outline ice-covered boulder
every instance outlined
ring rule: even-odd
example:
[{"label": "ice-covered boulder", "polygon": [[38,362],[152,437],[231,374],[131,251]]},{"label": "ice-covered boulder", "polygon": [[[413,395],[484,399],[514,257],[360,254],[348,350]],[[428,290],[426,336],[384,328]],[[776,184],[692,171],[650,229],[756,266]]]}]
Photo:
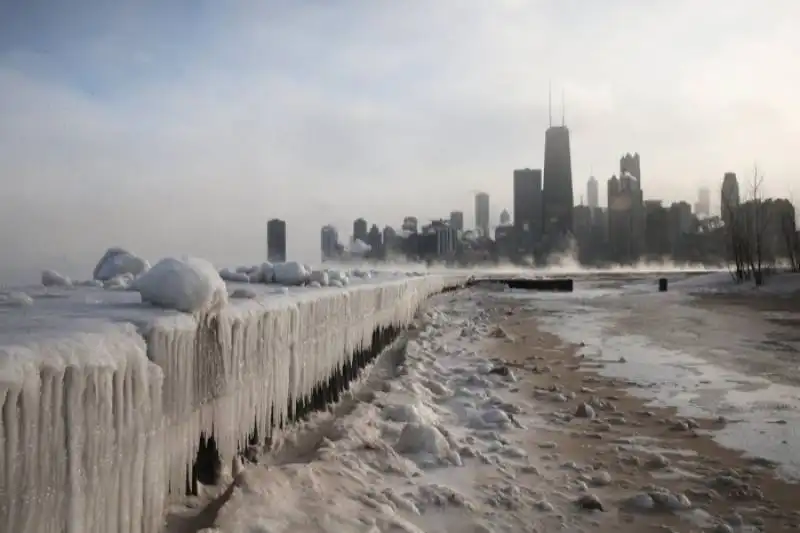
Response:
[{"label": "ice-covered boulder", "polygon": [[273,264],[269,262],[264,262],[260,267],[258,274],[258,282],[267,284],[275,282],[275,272]]},{"label": "ice-covered boulder", "polygon": [[6,294],[0,294],[0,305],[15,307],[26,307],[34,304],[34,300],[27,293],[19,291],[13,291]]},{"label": "ice-covered boulder", "polygon": [[227,303],[228,297],[226,285],[213,265],[204,259],[190,257],[182,259],[164,258],[132,283],[131,288],[139,292],[143,302],[148,302],[156,306],[191,313],[218,309]]},{"label": "ice-covered boulder", "polygon": [[273,265],[274,275],[274,281],[280,284],[289,286],[305,284],[308,281],[309,273],[303,264],[292,261],[291,262],[279,263]]},{"label": "ice-covered boulder", "polygon": [[339,286],[344,286],[348,284],[349,279],[346,273],[338,270],[332,269],[327,270],[330,283]]},{"label": "ice-covered boulder", "polygon": [[330,281],[328,272],[321,270],[310,270],[309,281],[311,283],[316,283],[322,286],[328,286]]},{"label": "ice-covered boulder", "polygon": [[250,278],[249,274],[245,272],[233,271],[227,268],[222,268],[219,272],[220,277],[225,281],[231,282],[248,283],[250,282]]},{"label": "ice-covered boulder", "polygon": [[121,248],[113,247],[108,249],[97,264],[93,272],[93,279],[105,282],[124,274],[129,274],[134,278],[146,272],[150,267],[150,263],[146,260]]},{"label": "ice-covered boulder", "polygon": [[72,287],[72,282],[70,278],[62,275],[54,270],[50,269],[45,269],[41,275],[41,284],[47,287]]}]

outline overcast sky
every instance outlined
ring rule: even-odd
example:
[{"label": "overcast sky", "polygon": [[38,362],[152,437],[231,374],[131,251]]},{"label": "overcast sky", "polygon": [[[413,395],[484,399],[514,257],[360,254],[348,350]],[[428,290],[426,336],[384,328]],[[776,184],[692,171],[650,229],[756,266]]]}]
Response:
[{"label": "overcast sky", "polygon": [[566,93],[566,121],[571,130],[575,199],[579,202],[591,171],[601,180],[601,202],[605,202],[605,180],[618,170],[619,156],[628,151],[641,153],[645,197],[694,202],[701,184],[716,190],[726,170],[748,173],[758,161],[771,194],[786,196],[798,188],[800,121],[800,0],[568,0],[248,1],[178,0],[100,1],[3,0],[0,4],[0,241],[3,271],[63,264],[92,265],[109,245],[121,245],[153,260],[165,255],[196,254],[222,264],[252,263],[265,259],[265,221],[273,216],[287,219],[290,255],[308,261],[319,259],[319,226],[333,222],[347,236],[357,215],[380,225],[398,225],[406,213],[429,219],[461,208],[472,225],[474,190],[490,192],[494,220],[504,206],[510,208],[513,169],[542,166],[544,132],[548,122],[548,82],[552,79],[556,119],[560,121],[561,89]]}]

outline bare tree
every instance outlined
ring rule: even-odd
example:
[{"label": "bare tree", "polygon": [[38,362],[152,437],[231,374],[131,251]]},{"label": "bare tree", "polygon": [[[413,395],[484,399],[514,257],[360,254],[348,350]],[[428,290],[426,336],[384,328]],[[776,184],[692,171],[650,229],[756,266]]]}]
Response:
[{"label": "bare tree", "polygon": [[733,198],[723,195],[722,199],[725,216],[723,223],[727,252],[728,268],[735,282],[741,283],[748,279],[750,274],[749,267],[750,248],[744,206],[739,206],[738,201],[734,203]]},{"label": "bare tree", "polygon": [[750,208],[746,210],[748,217],[747,223],[750,243],[749,265],[751,274],[756,286],[762,285],[766,262],[766,236],[769,225],[769,209],[763,195],[763,175],[759,174],[758,166],[754,165],[753,175],[749,186]]},{"label": "bare tree", "polygon": [[793,195],[790,195],[789,201],[784,205],[779,214],[780,230],[782,237],[789,268],[794,272],[800,272],[800,237],[798,233],[796,219],[796,210],[793,199]]}]

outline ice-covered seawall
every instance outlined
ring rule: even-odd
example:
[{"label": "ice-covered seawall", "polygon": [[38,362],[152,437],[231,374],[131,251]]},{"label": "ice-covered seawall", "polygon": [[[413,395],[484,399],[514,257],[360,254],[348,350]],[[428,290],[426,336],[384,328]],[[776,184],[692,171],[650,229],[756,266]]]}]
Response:
[{"label": "ice-covered seawall", "polygon": [[71,319],[46,320],[41,316],[23,316],[27,309],[0,318],[0,399],[3,405],[0,426],[0,532],[160,532],[167,491],[183,491],[201,433],[213,434],[223,460],[230,460],[255,427],[262,436],[286,417],[293,402],[312,393],[314,387],[325,381],[359,349],[369,347],[376,329],[407,324],[424,298],[465,281],[456,276],[432,275],[371,281],[345,288],[326,288],[279,295],[274,293],[229,305],[217,315],[201,319],[189,315],[155,311],[142,313],[141,304],[129,301],[129,294],[120,293],[113,305],[96,307],[87,304],[95,293],[84,288],[69,307],[56,297],[50,305],[53,314],[70,309]]}]

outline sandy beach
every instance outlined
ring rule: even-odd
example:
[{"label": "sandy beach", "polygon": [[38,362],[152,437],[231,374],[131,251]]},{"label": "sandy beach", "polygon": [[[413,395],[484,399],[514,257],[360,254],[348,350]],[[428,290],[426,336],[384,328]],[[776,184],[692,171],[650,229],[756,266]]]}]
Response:
[{"label": "sandy beach", "polygon": [[[681,418],[674,409],[655,407],[627,392],[637,383],[599,376],[597,365],[578,355],[579,348],[537,328],[537,311],[520,307],[516,301],[499,302],[492,312],[497,324],[509,337],[496,340],[497,355],[519,372],[521,390],[539,400],[540,413],[554,427],[537,429],[530,433],[529,449],[541,448],[543,439],[553,465],[575,463],[590,480],[599,473],[608,473],[608,485],[590,487],[608,505],[610,513],[600,522],[604,531],[705,531],[700,524],[705,515],[694,522],[690,516],[626,505],[636,494],[642,494],[655,485],[686,496],[692,503],[693,511],[702,511],[722,523],[758,526],[763,531],[792,531],[800,527],[800,513],[796,512],[800,486],[777,479],[771,462],[743,457],[742,453],[723,448],[706,434],[707,430],[720,430],[728,422],[723,419]],[[574,415],[581,404],[592,406],[592,418]]]}]

